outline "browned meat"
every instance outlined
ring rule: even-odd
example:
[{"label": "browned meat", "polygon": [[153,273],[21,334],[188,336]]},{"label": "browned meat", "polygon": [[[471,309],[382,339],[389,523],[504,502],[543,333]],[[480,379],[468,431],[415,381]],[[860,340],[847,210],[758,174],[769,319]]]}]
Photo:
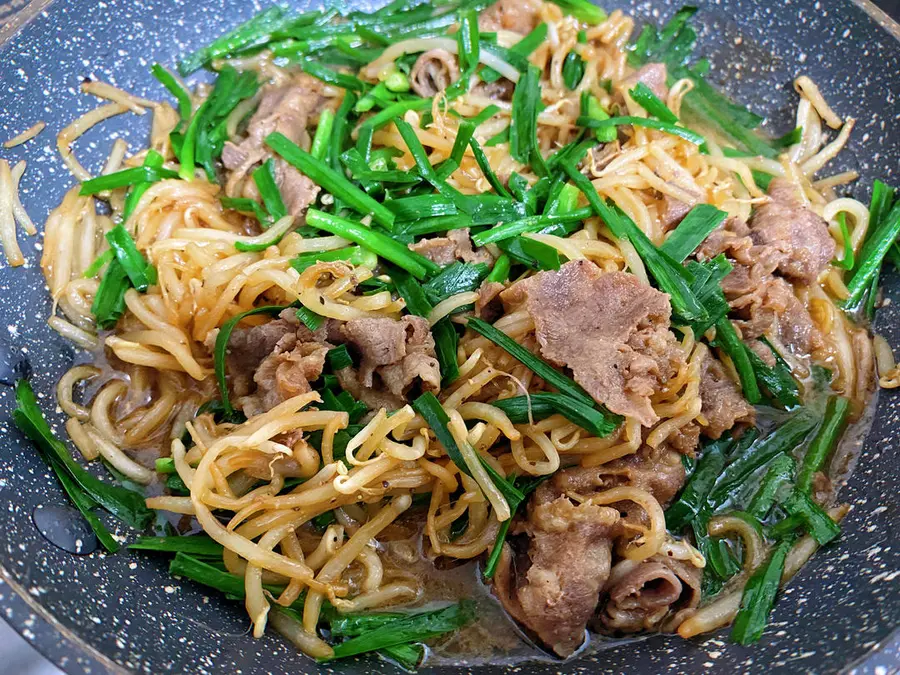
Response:
[{"label": "browned meat", "polygon": [[689,201],[683,201],[667,195],[663,195],[659,202],[658,211],[658,217],[662,226],[663,233],[668,232],[676,227],[692,209],[695,205],[703,199],[702,195],[690,190],[691,198]]},{"label": "browned meat", "polygon": [[438,391],[440,386],[440,372],[434,349],[434,342],[426,320],[416,316],[405,316],[399,321],[387,318],[355,319],[347,322],[343,327],[344,338],[359,351],[362,359],[358,375],[359,386],[372,389],[375,383],[373,375],[377,374],[392,396],[403,398],[414,383],[419,382],[425,391]]},{"label": "browned meat", "polygon": [[644,84],[650,88],[656,96],[665,101],[668,95],[668,89],[666,84],[667,72],[665,64],[661,63],[648,63],[633,73],[623,81],[623,85],[626,90],[630,90],[640,82]]},{"label": "browned meat", "polygon": [[538,0],[499,0],[479,14],[479,27],[481,31],[490,32],[505,30],[516,32],[524,35],[530,33],[540,22],[540,11],[542,3]]},{"label": "browned meat", "polygon": [[506,610],[560,656],[568,656],[582,644],[586,626],[597,605],[599,593],[608,578],[611,560],[611,535],[620,517],[615,509],[587,503],[576,505],[563,496],[546,503],[532,503],[523,531],[530,536],[527,552],[514,556],[511,546],[506,544],[494,580],[494,592]]},{"label": "browned meat", "polygon": [[478,96],[483,96],[498,101],[511,102],[515,87],[515,84],[511,81],[502,77],[495,81],[488,83],[480,82],[472,88],[472,93]]},{"label": "browned meat", "polygon": [[696,448],[699,444],[701,430],[700,425],[695,422],[691,422],[681,427],[676,431],[670,434],[666,442],[672,449],[681,454],[690,456],[694,456]]},{"label": "browned meat", "polygon": [[722,364],[712,356],[707,356],[703,364],[700,389],[702,404],[702,413],[708,423],[703,430],[709,438],[717,439],[737,423],[751,425],[755,422],[755,410],[743,397],[740,389],[736,383],[729,378]]},{"label": "browned meat", "polygon": [[275,162],[275,172],[276,182],[288,213],[293,216],[297,217],[305,213],[306,209],[315,202],[320,189],[314,182],[295,168],[278,158]]},{"label": "browned meat", "polygon": [[778,335],[781,342],[793,348],[799,353],[807,354],[821,345],[822,337],[812,320],[807,310],[794,294],[792,286],[784,279],[773,277],[763,282],[753,291],[730,303],[742,320],[738,322],[745,338],[756,338],[771,332]]},{"label": "browned meat", "polygon": [[443,49],[432,49],[420,55],[413,65],[410,74],[410,84],[413,91],[421,97],[430,98],[441,92],[458,79],[460,75],[459,67],[455,55]]},{"label": "browned meat", "polygon": [[425,238],[415,243],[409,244],[410,249],[424,256],[439,265],[448,265],[458,260],[468,263],[480,263],[493,264],[493,258],[484,248],[474,249],[469,234],[469,228],[463,228],[449,231],[446,237],[437,237]]},{"label": "browned meat", "polygon": [[700,586],[701,570],[688,563],[663,555],[658,555],[641,562],[623,560],[614,567],[604,593],[606,598],[599,613],[599,623],[604,629],[621,632],[635,632],[660,629],[664,619],[674,613],[698,607],[701,594]]},{"label": "browned meat", "polygon": [[[246,175],[254,165],[272,156],[264,143],[265,137],[276,131],[281,133],[302,147],[309,148],[310,139],[307,129],[309,118],[321,110],[325,101],[321,94],[323,85],[318,79],[302,73],[282,85],[264,87],[258,108],[248,123],[246,138],[238,144],[228,141],[224,145],[222,155],[223,166],[232,172],[228,185],[236,183]],[[315,184],[296,169],[280,159],[276,159],[276,181],[291,215],[300,216],[315,199],[319,189]],[[255,188],[249,180],[244,191],[244,196],[256,199]]]},{"label": "browned meat", "polygon": [[311,391],[310,382],[320,378],[324,366],[326,354],[330,347],[327,343],[313,342],[299,342],[295,334],[289,334],[279,342],[274,351],[262,361],[255,373],[253,379],[257,386],[256,391],[251,396],[243,397],[240,401],[244,413],[249,417],[269,410],[285,400],[297,395]]},{"label": "browned meat", "polygon": [[552,491],[556,494],[564,494],[572,492],[582,495],[587,495],[620,486],[630,486],[645,490],[664,506],[678,493],[684,483],[685,477],[684,467],[679,454],[669,449],[661,447],[655,449],[644,445],[637,453],[597,467],[572,467],[558,472],[548,481],[539,487],[536,494]]},{"label": "browned meat", "polygon": [[775,356],[769,347],[759,340],[748,340],[745,342],[746,346],[750,349],[769,367],[775,367],[777,363]]},{"label": "browned meat", "polygon": [[835,254],[835,244],[828,231],[826,222],[803,204],[794,186],[784,179],[776,178],[771,182],[768,193],[771,201],[756,208],[750,220],[751,235],[754,243],[772,247],[783,255],[777,268],[783,275],[807,284],[813,283]]},{"label": "browned meat", "polygon": [[479,297],[475,304],[475,315],[484,320],[492,323],[502,315],[502,304],[499,298],[500,293],[504,290],[505,286],[501,282],[484,281],[479,290]]},{"label": "browned meat", "polygon": [[580,260],[567,263],[557,272],[542,272],[515,284],[500,295],[505,303],[518,304],[523,302],[534,321],[542,355],[557,365],[571,367],[575,378],[597,401],[606,405],[611,411],[639,419],[643,425],[650,426],[658,420],[649,397],[661,388],[675,372],[683,355],[669,329],[670,305],[666,295],[642,283],[633,275],[620,272],[603,272],[592,262]]},{"label": "browned meat", "polygon": [[250,119],[247,128],[247,136],[239,145],[228,141],[223,148],[223,162],[228,169],[234,170],[247,162],[256,163],[268,155],[263,140],[271,133],[278,131],[302,147],[309,148],[310,139],[306,129],[310,117],[321,109],[324,101],[321,95],[323,85],[319,80],[308,75],[301,73],[285,84],[276,86],[272,85],[264,87],[257,110]]},{"label": "browned meat", "polygon": [[[230,337],[227,354],[228,366],[232,388],[244,411],[248,416],[261,413],[288,398],[310,390],[308,382],[317,379],[321,374],[326,352],[332,345],[325,341],[326,330],[324,326],[313,333],[297,320],[295,309],[287,309],[280,314],[279,318],[254,327],[235,329]],[[255,390],[251,393],[251,382],[255,384]]]},{"label": "browned meat", "polygon": [[697,259],[706,260],[723,253],[733,261],[734,269],[723,281],[722,288],[732,307],[741,319],[738,323],[745,339],[755,338],[768,333],[777,335],[780,341],[802,353],[809,353],[821,344],[822,338],[803,304],[794,295],[793,288],[787,281],[775,275],[785,261],[785,252],[771,245],[755,243],[753,234],[747,224],[732,217],[711,234],[698,250]]}]

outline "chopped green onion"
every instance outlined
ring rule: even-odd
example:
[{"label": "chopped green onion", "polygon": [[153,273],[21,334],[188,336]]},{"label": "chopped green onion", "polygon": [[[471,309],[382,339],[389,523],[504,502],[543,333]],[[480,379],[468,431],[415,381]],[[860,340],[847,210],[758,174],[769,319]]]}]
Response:
[{"label": "chopped green onion", "polygon": [[384,81],[385,87],[390,91],[396,93],[401,93],[408,92],[411,87],[408,77],[403,73],[399,71],[394,71],[387,76]]},{"label": "chopped green onion", "polygon": [[840,535],[840,526],[832,520],[830,516],[805,493],[796,489],[785,502],[784,507],[788,513],[801,519],[812,537],[820,545],[825,545]]},{"label": "chopped green onion", "polygon": [[348,74],[335,71],[320,64],[310,59],[304,59],[300,61],[300,68],[306,73],[324,82],[338,87],[356,92],[364,91],[366,88],[366,84],[356,77]]},{"label": "chopped green onion", "polygon": [[662,245],[660,248],[678,262],[683,262],[708,236],[727,217],[726,213],[709,204],[698,204],[688,213]]},{"label": "chopped green onion", "polygon": [[438,274],[421,287],[431,304],[436,305],[447,298],[460,293],[476,290],[489,273],[489,267],[485,263],[469,264],[458,261],[446,267]]},{"label": "chopped green onion", "polygon": [[379,232],[358,223],[314,209],[309,209],[306,216],[308,225],[342,237],[358,244],[407,271],[418,279],[423,279],[430,274],[437,272],[440,268],[430,260],[410,250],[402,244]]},{"label": "chopped green onion", "polygon": [[269,215],[259,203],[249,198],[234,198],[222,196],[219,200],[225,208],[234,210],[245,213],[252,213],[259,223],[262,225],[270,221]]},{"label": "chopped green onion", "polygon": [[385,206],[394,213],[397,221],[417,221],[431,217],[456,215],[458,211],[457,207],[452,201],[441,195],[429,194],[402,198],[385,202]]},{"label": "chopped green onion", "polygon": [[404,299],[407,311],[412,314],[427,318],[430,314],[433,308],[421,283],[414,279],[405,270],[394,268],[390,270],[391,278],[399,295]]},{"label": "chopped green onion", "polygon": [[[610,115],[601,105],[598,99],[587,91],[583,91],[581,97],[581,117],[588,118],[600,122],[605,122],[611,119]],[[597,140],[602,143],[609,143],[615,141],[617,137],[617,130],[615,126],[609,126],[595,129],[594,133]]]},{"label": "chopped green onion", "polygon": [[137,249],[134,240],[120,223],[106,233],[106,238],[117,259],[134,287],[141,292],[146,292],[150,285],[156,282],[156,274],[154,269]]},{"label": "chopped green onion", "polygon": [[326,354],[326,358],[332,371],[336,372],[352,366],[353,362],[346,345],[341,345],[329,350]]},{"label": "chopped green onion", "polygon": [[462,72],[473,70],[478,66],[480,58],[480,39],[477,13],[472,8],[459,11],[459,27],[457,34],[459,67]]},{"label": "chopped green onion", "polygon": [[776,361],[774,366],[768,366],[759,355],[747,347],[746,353],[749,358],[755,373],[756,380],[763,385],[773,398],[786,408],[797,406],[800,402],[798,386],[792,375],[789,367],[775,350],[771,350]]},{"label": "chopped green onion", "polygon": [[515,221],[502,223],[492,228],[473,235],[472,239],[476,246],[483,246],[489,243],[494,243],[530,232],[538,232],[548,227],[561,223],[580,222],[590,217],[593,212],[591,208],[585,207],[574,211],[558,215],[549,215],[531,216]]},{"label": "chopped green onion", "polygon": [[735,618],[731,635],[732,639],[739,644],[747,645],[759,640],[766,626],[780,583],[786,557],[793,544],[793,540],[789,539],[778,544],[773,550],[768,561],[762,565],[752,574],[743,591],[740,608]]},{"label": "chopped green onion", "polygon": [[209,45],[194,52],[183,59],[178,64],[178,70],[182,76],[187,76],[199,69],[214,59],[221,58],[239,50],[258,43],[262,40],[267,39],[271,32],[284,26],[286,19],[286,10],[282,7],[273,5],[219,38]]},{"label": "chopped green onion", "polygon": [[454,631],[471,622],[475,618],[474,605],[468,600],[441,609],[413,614],[392,621],[370,631],[334,646],[334,654],[326,660],[343,658],[412,642],[419,642]]},{"label": "chopped green onion", "polygon": [[520,396],[494,401],[490,404],[502,410],[514,424],[526,424],[546,418],[553,414],[559,414],[597,437],[609,436],[621,423],[621,418],[604,410],[598,410],[596,406],[589,406],[580,400],[564,394],[539,392],[524,396]]},{"label": "chopped green onion", "polygon": [[814,474],[821,470],[833,447],[840,437],[848,417],[850,408],[850,399],[838,396],[831,396],[828,400],[821,425],[804,456],[796,483],[796,488],[809,494]]},{"label": "chopped green onion", "polygon": [[761,521],[765,519],[775,502],[779,491],[793,480],[795,463],[788,454],[779,454],[771,463],[757,491],[752,498],[747,510],[749,514]]},{"label": "chopped green onion", "polygon": [[170,457],[163,458],[157,458],[155,461],[155,470],[157,473],[168,474],[172,474],[176,473],[176,468],[174,464],[174,459]]},{"label": "chopped green onion", "polygon": [[[135,183],[127,195],[124,203],[122,215],[122,222],[127,222],[143,195],[149,188],[151,183],[147,181]],[[151,149],[147,153],[142,166],[148,168],[158,171],[162,169],[164,160],[161,154]]]},{"label": "chopped green onion", "polygon": [[809,433],[817,422],[815,413],[802,407],[783,424],[759,442],[755,443],[745,452],[726,467],[709,496],[710,506],[717,508],[727,502],[732,495],[733,491],[743,486],[752,474],[759,470],[779,454],[792,451]]},{"label": "chopped green onion", "polygon": [[520,237],[510,240],[504,240],[498,244],[499,248],[518,262],[536,270],[559,270],[561,266],[560,253],[554,248],[542,242],[526,237]]},{"label": "chopped green onion", "polygon": [[388,229],[392,229],[395,215],[388,209],[351,183],[346,177],[330,168],[325,162],[318,160],[304,151],[282,134],[275,132],[265,138],[266,144],[315,183],[321,186],[335,197],[363,214],[371,214],[374,220]]},{"label": "chopped green onion", "polygon": [[586,23],[594,25],[599,24],[606,20],[607,16],[606,12],[589,0],[552,0],[552,2],[561,8],[564,12],[573,16],[577,19]]},{"label": "chopped green onion", "polygon": [[145,165],[99,176],[85,181],[80,188],[79,195],[85,196],[142,183],[150,183],[169,178],[177,178],[179,174],[172,170]]},{"label": "chopped green onion", "polygon": [[891,210],[878,221],[870,223],[870,232],[863,245],[856,262],[856,268],[847,285],[849,296],[842,304],[846,308],[850,309],[856,307],[873,283],[877,282],[883,260],[891,246],[900,234],[900,201]]},{"label": "chopped green onion", "polygon": [[493,267],[486,280],[488,282],[495,282],[504,283],[508,280],[511,264],[509,256],[504,254],[497,258]]},{"label": "chopped green onion", "polygon": [[449,317],[444,317],[432,327],[432,336],[435,342],[435,351],[439,364],[442,377],[442,386],[447,387],[459,377],[459,369],[457,359],[457,350],[459,337],[454,326]]},{"label": "chopped green onion", "polygon": [[657,120],[631,116],[612,117],[604,120],[599,120],[592,117],[579,116],[576,123],[580,126],[600,130],[628,125],[648,128],[680,137],[698,146],[705,147],[705,138],[696,132],[674,124]]},{"label": "chopped green onion", "polygon": [[678,121],[678,118],[666,105],[662,100],[658,98],[650,88],[644,82],[639,82],[636,86],[628,92],[633,100],[646,110],[648,114],[658,118],[660,121],[675,125]]},{"label": "chopped green onion", "polygon": [[95,259],[85,270],[83,274],[83,278],[92,278],[98,274],[101,269],[115,258],[115,253],[112,249],[108,249],[95,258]]},{"label": "chopped green onion", "polygon": [[571,51],[566,56],[563,63],[562,74],[563,81],[566,87],[570,90],[575,90],[583,79],[585,72],[585,63],[581,56],[575,51]]},{"label": "chopped green onion", "polygon": [[424,419],[447,454],[460,471],[471,477],[471,472],[449,428],[449,417],[438,399],[430,392],[425,392],[412,402],[413,409]]},{"label": "chopped green onion", "polygon": [[[471,227],[473,223],[471,216],[463,213],[457,213],[452,215],[436,216],[424,218],[416,221],[400,223],[398,234],[414,236],[418,236],[443,232]],[[408,199],[418,199],[416,196]]]},{"label": "chopped green onion", "polygon": [[843,256],[839,259],[833,260],[832,264],[842,269],[849,271],[853,269],[855,265],[855,254],[853,245],[847,225],[845,212],[840,212],[836,217],[843,244]]},{"label": "chopped green onion", "polygon": [[468,326],[481,335],[499,346],[560,392],[591,406],[596,405],[592,397],[579,385],[574,381],[558,371],[547,363],[498,329],[484,321],[472,316],[468,321]]},{"label": "chopped green onion", "polygon": [[276,183],[274,161],[270,158],[253,171],[252,178],[267,210],[273,221],[277,221],[287,215],[287,210],[284,204],[278,187]]},{"label": "chopped green onion", "polygon": [[734,444],[734,440],[729,437],[724,437],[707,444],[703,449],[695,469],[677,500],[666,510],[665,515],[667,528],[674,532],[679,531],[693,520],[699,514],[724,467],[726,462],[726,453]]},{"label": "chopped green onion", "polygon": [[164,67],[158,63],[154,63],[151,68],[151,72],[154,76],[177,100],[179,112],[182,122],[187,123],[191,117],[193,108],[190,94],[173,75]]},{"label": "chopped green onion", "polygon": [[213,353],[214,359],[214,370],[226,418],[232,416],[236,412],[230,401],[226,376],[226,356],[229,340],[234,329],[240,321],[249,316],[264,314],[274,315],[284,310],[287,306],[261,306],[236,315],[222,325],[216,337]]},{"label": "chopped green onion", "polygon": [[478,165],[483,174],[497,194],[506,197],[510,197],[509,193],[492,168],[482,148],[475,138],[473,137],[469,139],[469,144]]},{"label": "chopped green onion", "polygon": [[[518,59],[527,59],[534,50],[543,43],[546,38],[548,31],[548,27],[546,23],[541,23],[527,35],[507,50],[507,53]],[[488,67],[484,67],[479,73],[480,79],[486,83],[490,83],[500,79],[501,75],[496,71]]]},{"label": "chopped green onion", "polygon": [[316,313],[304,306],[297,309],[296,314],[297,318],[311,331],[316,331],[325,323],[325,317]]},{"label": "chopped green onion", "polygon": [[314,159],[321,161],[325,160],[328,150],[328,146],[331,139],[335,120],[335,114],[331,109],[325,108],[320,114],[318,122],[310,151],[310,153]]},{"label": "chopped green onion", "polygon": [[512,114],[510,128],[510,153],[514,159],[524,164],[529,164],[537,150],[536,146],[537,120],[541,98],[541,89],[540,84],[541,70],[530,64],[526,71],[518,81],[515,88],[512,103]]},{"label": "chopped green onion", "polygon": [[291,265],[299,274],[318,262],[329,262],[344,261],[354,266],[362,266],[374,269],[377,265],[377,256],[372,252],[360,246],[354,246],[322,252],[304,253],[291,261]]},{"label": "chopped green onion", "polygon": [[109,329],[113,328],[125,311],[125,294],[131,285],[127,273],[117,258],[110,261],[101,281],[91,307],[91,312],[102,329]]},{"label": "chopped green onion", "polygon": [[716,343],[731,358],[739,377],[744,397],[752,404],[758,403],[761,399],[761,395],[757,381],[757,375],[749,354],[750,350],[745,346],[738,336],[731,321],[726,317],[722,317],[716,323]]},{"label": "chopped green onion", "polygon": [[221,559],[223,552],[223,546],[208,536],[201,534],[186,536],[179,535],[171,536],[140,536],[137,541],[127,547],[132,550],[138,550],[173,553],[180,552],[195,556]]}]

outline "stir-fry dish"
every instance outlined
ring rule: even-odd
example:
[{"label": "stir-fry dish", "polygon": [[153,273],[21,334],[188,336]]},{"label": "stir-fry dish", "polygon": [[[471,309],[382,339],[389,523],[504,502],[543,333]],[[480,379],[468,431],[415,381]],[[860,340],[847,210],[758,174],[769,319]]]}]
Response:
[{"label": "stir-fry dish", "polygon": [[[709,62],[695,56],[694,8],[682,8],[664,27],[636,30],[633,18],[577,0],[397,1],[373,13],[268,9],[181,61],[176,72],[155,64],[159,103],[92,81],[83,89],[107,101],[60,132],[58,149],[78,181],[45,224],[41,264],[54,303],[49,325],[83,349],[84,358],[58,381],[57,397],[73,447],[117,480],[100,480],[76,461],[42,415],[29,382],[19,381],[15,417],[110,555],[128,535],[132,557],[171,555],[171,575],[242,600],[257,638],[270,626],[320,662],[373,652],[404,667],[572,656],[591,647],[591,637],[674,631],[687,638],[732,624],[731,639],[746,645],[761,638],[780,589],[818,548],[836,539],[848,507],[836,499],[864,435],[875,388],[900,385],[889,345],[869,332],[881,267],[899,258],[900,206],[893,189],[876,180],[869,205],[847,196],[856,173],[826,170],[848,141],[855,121],[832,111],[816,84],[798,72],[796,128],[777,138],[758,130],[763,118],[732,101],[708,82]],[[113,115],[150,113],[150,144],[136,150],[116,139],[101,174],[92,176],[78,160],[77,137]],[[34,231],[15,193],[25,166],[0,165],[0,229],[8,261],[20,264],[15,221]],[[191,86],[180,78],[207,69]]]}]

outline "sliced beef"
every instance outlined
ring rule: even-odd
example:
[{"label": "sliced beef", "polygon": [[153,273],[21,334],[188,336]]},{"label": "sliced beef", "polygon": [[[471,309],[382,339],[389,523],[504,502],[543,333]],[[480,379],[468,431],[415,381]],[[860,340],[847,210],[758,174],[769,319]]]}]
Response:
[{"label": "sliced beef", "polygon": [[[322,95],[322,82],[302,72],[284,84],[264,87],[258,108],[248,123],[246,138],[236,145],[232,140],[225,143],[222,153],[222,163],[231,173],[228,186],[239,183],[255,165],[272,156],[264,141],[265,137],[274,132],[280,132],[303,148],[309,148],[310,139],[307,129],[310,118],[322,110],[325,100]],[[319,189],[311,180],[279,158],[275,158],[276,182],[283,196],[289,213],[294,216],[300,216],[315,199]],[[254,198],[258,196],[252,181],[245,181],[243,196]]]},{"label": "sliced beef", "polygon": [[415,243],[408,245],[410,249],[428,258],[439,265],[448,265],[458,260],[468,263],[478,263],[493,264],[493,257],[484,248],[474,249],[469,234],[469,228],[463,228],[449,231],[446,237],[437,237],[425,238]]},{"label": "sliced beef", "polygon": [[665,619],[676,613],[695,608],[699,605],[701,594],[701,570],[688,563],[663,555],[657,555],[640,562],[623,560],[614,567],[604,592],[598,619],[593,626],[610,631],[628,633],[661,629]]},{"label": "sliced beef", "polygon": [[651,89],[656,96],[665,101],[668,95],[668,89],[666,85],[667,71],[665,64],[661,63],[648,63],[640,68],[629,76],[623,82],[623,88],[630,90],[639,83],[643,83]]},{"label": "sliced beef", "polygon": [[754,425],[755,419],[755,409],[744,398],[738,385],[729,377],[721,363],[712,356],[707,356],[703,363],[700,390],[702,405],[702,413],[708,423],[703,430],[709,438],[718,439],[726,431],[738,424]]},{"label": "sliced beef", "polygon": [[503,30],[511,31],[524,35],[528,34],[541,22],[540,13],[542,3],[538,0],[499,0],[479,14],[479,27],[481,31],[492,32]]},{"label": "sliced beef", "polygon": [[255,372],[253,379],[257,386],[255,392],[250,396],[240,399],[242,409],[247,417],[263,413],[290,398],[311,391],[310,382],[320,378],[323,369],[327,352],[331,346],[326,343],[314,342],[300,342],[295,334],[289,334],[278,343],[272,353],[264,359]]},{"label": "sliced beef", "polygon": [[[513,545],[506,544],[494,578],[494,592],[509,614],[536,635],[538,639],[560,656],[567,657],[583,643],[586,626],[596,608],[600,591],[606,583],[611,563],[612,533],[619,519],[618,512],[612,508],[585,503],[576,505],[563,495],[547,503],[532,503],[520,536],[514,538]],[[514,545],[524,549],[523,538],[527,540],[527,549],[515,553]]]},{"label": "sliced beef", "polygon": [[650,426],[658,420],[650,399],[676,372],[684,357],[669,329],[671,309],[666,295],[641,282],[633,275],[621,272],[604,272],[592,262],[581,260],[567,263],[557,272],[541,272],[512,286],[501,294],[505,303],[524,304],[535,323],[536,335],[542,355],[555,364],[571,368],[575,378],[594,398],[614,412],[639,419],[643,425]]},{"label": "sliced beef", "polygon": [[698,203],[703,200],[703,195],[688,190],[691,199],[684,201],[665,194],[661,197],[658,208],[658,217],[664,233],[668,232],[676,227],[694,207]]},{"label": "sliced beef", "polygon": [[778,269],[783,275],[806,284],[812,284],[834,256],[835,245],[824,220],[804,205],[794,186],[783,178],[772,179],[768,192],[771,201],[756,208],[749,223],[754,244],[770,246],[782,254]]},{"label": "sliced beef", "polygon": [[456,56],[448,51],[439,48],[430,50],[421,54],[415,62],[410,72],[410,86],[415,93],[424,98],[431,98],[444,90],[459,78],[460,74]]},{"label": "sliced beef", "polygon": [[324,326],[313,333],[296,319],[296,310],[287,309],[280,314],[279,318],[254,327],[235,329],[230,338],[226,357],[233,391],[246,415],[258,414],[291,397],[310,390],[308,382],[316,379],[321,375],[325,354],[331,346],[326,340],[327,328]]},{"label": "sliced beef", "polygon": [[499,297],[501,292],[505,289],[504,284],[494,281],[484,281],[479,290],[479,296],[475,303],[475,315],[484,320],[492,323],[502,315],[503,308]]},{"label": "sliced beef", "polygon": [[360,354],[361,362],[358,374],[359,387],[372,389],[375,385],[375,374],[379,376],[381,382],[392,396],[403,399],[416,382],[426,391],[437,391],[440,387],[440,369],[435,355],[433,338],[426,320],[416,316],[405,316],[399,321],[388,318],[355,319],[347,322],[342,329],[344,337]]},{"label": "sliced beef", "polygon": [[730,218],[713,232],[698,249],[696,257],[702,261],[723,253],[733,262],[733,269],[721,284],[730,305],[739,319],[738,323],[746,340],[769,334],[776,336],[782,343],[803,354],[807,354],[821,345],[822,339],[807,310],[794,294],[792,285],[777,274],[785,263],[787,253],[779,247],[755,241],[753,232],[747,224],[737,218]]},{"label": "sliced beef", "polygon": [[484,82],[480,82],[472,88],[472,93],[478,96],[483,96],[496,101],[511,102],[516,84],[504,77],[502,77],[492,82],[488,83]]},{"label": "sliced beef", "polygon": [[662,447],[654,449],[648,446],[643,446],[637,453],[596,467],[572,467],[558,472],[548,481],[539,487],[538,491],[553,491],[557,494],[566,494],[572,492],[582,495],[588,495],[615,487],[624,486],[636,487],[649,493],[663,506],[667,505],[684,485],[685,471],[679,454],[667,448]]},{"label": "sliced beef", "polygon": [[822,337],[807,310],[794,294],[794,288],[782,278],[773,277],[761,283],[751,292],[731,302],[732,307],[741,319],[737,321],[745,338],[755,338],[768,334],[776,334],[782,343],[791,347],[798,353],[809,354],[822,344]]}]

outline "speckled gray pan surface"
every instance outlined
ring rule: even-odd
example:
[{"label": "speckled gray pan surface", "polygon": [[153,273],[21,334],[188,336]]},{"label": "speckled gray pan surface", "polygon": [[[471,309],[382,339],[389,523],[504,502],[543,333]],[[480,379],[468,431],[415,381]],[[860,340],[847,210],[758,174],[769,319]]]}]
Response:
[{"label": "speckled gray pan surface", "polygon": [[[65,505],[60,489],[28,443],[10,426],[11,388],[0,388],[0,615],[69,673],[112,671],[242,673],[317,672],[316,666],[275,637],[252,640],[242,607],[168,577],[163,559],[133,554],[74,556],[46,542],[32,523],[38,505]],[[876,421],[856,473],[842,496],[854,505],[839,542],[816,556],[784,593],[762,642],[749,649],[730,644],[724,634],[688,642],[660,636],[567,664],[547,663],[516,669],[520,672],[662,673],[666,672],[831,673],[848,669],[886,640],[900,621],[900,516],[896,498],[900,461],[897,450],[900,428],[895,395],[882,394]],[[257,11],[260,4],[230,0],[69,0],[52,3],[0,48],[0,138],[8,138],[42,118],[50,127],[37,140],[0,157],[29,160],[21,194],[32,216],[40,223],[73,183],[54,149],[54,135],[74,117],[96,104],[77,90],[84,77],[96,77],[155,99],[164,93],[147,70],[154,61],[168,62]],[[841,163],[862,173],[856,196],[867,199],[872,178],[900,179],[900,43],[856,5],[846,1],[720,0],[699,3],[704,30],[702,51],[715,63],[714,76],[732,95],[770,117],[769,127],[779,134],[790,128],[790,111],[796,102],[789,81],[800,72],[813,76],[841,116],[852,115],[860,121]],[[0,381],[7,385],[27,364],[47,409],[53,411],[53,382],[79,356],[44,323],[51,306],[37,265],[41,246],[28,238],[23,247],[30,263],[17,271],[0,264],[0,357]],[[77,155],[94,170],[111,143],[109,131],[141,144],[150,121],[129,116],[117,119],[77,143]],[[665,21],[678,5],[656,1],[630,3],[640,20]],[[889,305],[879,313],[879,328],[900,348],[897,305]],[[343,672],[368,672],[383,664],[349,664]],[[887,282],[887,298],[900,293],[900,279]],[[133,534],[120,529],[123,540]]]}]

